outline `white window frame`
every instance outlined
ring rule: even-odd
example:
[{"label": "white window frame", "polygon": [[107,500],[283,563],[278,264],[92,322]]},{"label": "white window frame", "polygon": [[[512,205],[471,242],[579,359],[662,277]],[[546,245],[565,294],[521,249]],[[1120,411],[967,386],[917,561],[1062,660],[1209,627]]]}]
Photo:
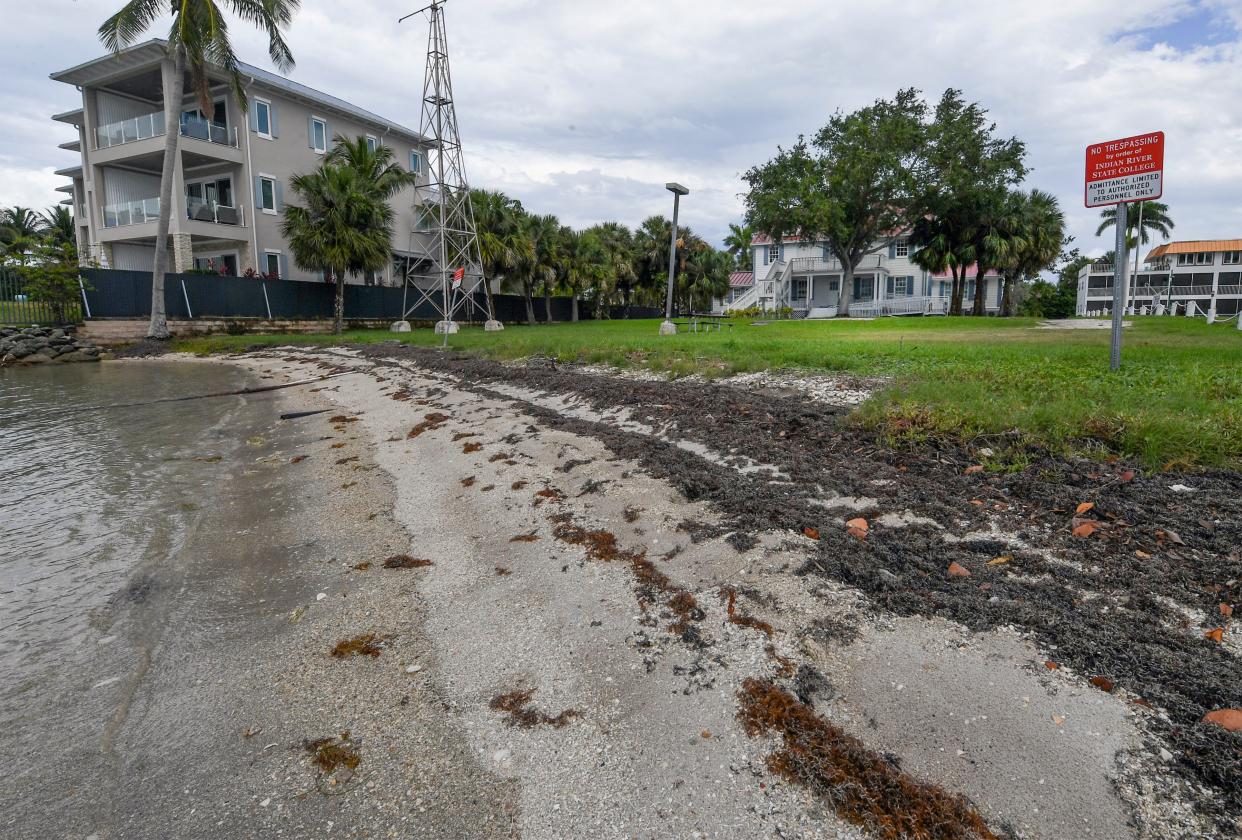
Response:
[{"label": "white window frame", "polygon": [[1200,252],[1197,256],[1197,265],[1210,265],[1214,263],[1214,255],[1210,252]]},{"label": "white window frame", "polygon": [[[263,275],[274,274],[280,279],[288,279],[281,275],[280,260],[282,252],[278,250],[268,249],[264,249],[264,258],[265,262]],[[276,257],[276,272],[271,272],[266,270],[270,264],[269,262],[272,257]]]},{"label": "white window frame", "polygon": [[767,246],[768,248],[768,264],[779,262],[780,251],[780,247],[779,243],[774,243]]},{"label": "white window frame", "polygon": [[894,296],[908,296],[912,293],[913,277],[909,276],[894,276]]},{"label": "white window frame", "polygon": [[905,242],[899,242],[894,244],[894,252],[895,258],[907,258],[909,255],[909,244]]},{"label": "white window frame", "polygon": [[[318,154],[324,154],[326,153],[329,140],[327,134],[327,123],[326,119],[312,114],[311,119],[311,148]],[[316,123],[322,126],[323,140],[323,148],[314,145],[315,139],[315,127]]]},{"label": "white window frame", "polygon": [[[418,175],[423,175],[423,153],[417,149],[412,149],[410,153],[410,171]],[[413,162],[417,159],[417,165]]]},{"label": "white window frame", "polygon": [[373,152],[378,150],[380,146],[378,138],[373,135],[368,134],[364,136],[369,150]]},{"label": "white window frame", "polygon": [[1226,251],[1222,253],[1222,265],[1235,265],[1242,264],[1242,251]]},{"label": "white window frame", "polygon": [[[270,100],[256,97],[255,102],[256,114],[255,118],[256,132],[257,136],[269,140],[275,139],[272,133],[272,104]],[[258,110],[261,105],[266,109],[267,117],[267,131],[264,132],[259,121]]]},{"label": "white window frame", "polygon": [[260,212],[270,215],[277,215],[276,202],[276,184],[277,180],[274,176],[262,173],[258,173],[258,177],[260,181],[260,193],[258,198],[260,202],[264,201],[262,186],[262,182],[266,181],[271,183],[272,208],[268,208],[264,203],[260,203]]}]

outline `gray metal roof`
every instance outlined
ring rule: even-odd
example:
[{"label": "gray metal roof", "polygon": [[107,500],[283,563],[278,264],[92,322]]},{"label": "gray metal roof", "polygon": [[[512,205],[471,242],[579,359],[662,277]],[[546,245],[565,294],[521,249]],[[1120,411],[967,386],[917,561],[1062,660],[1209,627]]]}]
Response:
[{"label": "gray metal roof", "polygon": [[[416,131],[352,104],[344,100],[247,63],[239,62],[239,70],[258,84],[293,97],[345,114],[377,128],[383,128],[414,141],[425,142],[425,138]],[[109,54],[50,75],[52,79],[78,85],[86,85],[111,75],[118,65],[129,66],[139,62],[147,63],[161,59],[167,44],[166,40],[157,38],[135,45],[116,54]]]}]

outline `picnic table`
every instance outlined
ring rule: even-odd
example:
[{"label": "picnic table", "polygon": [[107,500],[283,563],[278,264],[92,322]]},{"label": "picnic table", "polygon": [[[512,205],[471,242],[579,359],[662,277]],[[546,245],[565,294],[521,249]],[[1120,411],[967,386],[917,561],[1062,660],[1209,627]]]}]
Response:
[{"label": "picnic table", "polygon": [[719,331],[725,327],[732,328],[733,324],[728,315],[712,313],[692,313],[687,320],[677,320],[673,322],[681,332],[683,327],[686,332],[698,332]]}]

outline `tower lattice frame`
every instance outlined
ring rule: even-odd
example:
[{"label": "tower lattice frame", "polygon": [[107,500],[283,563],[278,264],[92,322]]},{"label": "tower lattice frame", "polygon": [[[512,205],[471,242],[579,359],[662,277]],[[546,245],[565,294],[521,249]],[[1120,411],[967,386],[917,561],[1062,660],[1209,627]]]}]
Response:
[{"label": "tower lattice frame", "polygon": [[458,314],[464,314],[469,321],[477,315],[493,323],[490,294],[481,303],[475,294],[486,283],[464,162],[459,129],[455,111],[443,8],[444,0],[437,0],[421,11],[430,12],[426,67],[419,130],[428,143],[426,168],[428,179],[423,198],[417,208],[416,232],[426,232],[428,236],[427,258],[406,270],[405,277],[406,293],[413,289],[416,300],[406,308],[403,294],[403,310],[405,319],[425,302],[431,304],[440,315],[441,322],[453,322]]}]

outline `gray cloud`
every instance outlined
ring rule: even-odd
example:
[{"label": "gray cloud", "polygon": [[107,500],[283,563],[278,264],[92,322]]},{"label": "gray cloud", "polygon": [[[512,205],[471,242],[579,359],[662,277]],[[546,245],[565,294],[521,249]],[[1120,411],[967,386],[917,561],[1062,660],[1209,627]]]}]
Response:
[{"label": "gray cloud", "polygon": [[[652,212],[669,212],[663,182],[676,179],[694,189],[682,207],[687,224],[717,241],[741,212],[739,173],[821,124],[838,108],[848,110],[912,84],[933,99],[951,85],[989,107],[1002,133],[1026,140],[1034,170],[1028,183],[1058,194],[1080,244],[1099,253],[1108,245],[1093,236],[1096,214],[1081,207],[1082,155],[1087,143],[1160,128],[1168,132],[1167,198],[1184,239],[1242,234],[1242,160],[1230,153],[1242,148],[1242,46],[1239,42],[1240,0],[1104,0],[872,2],[863,4],[770,0],[760,6],[738,0],[633,0],[624,4],[555,0],[451,0],[448,18],[456,97],[472,182],[510,192],[532,210],[555,213],[576,226],[614,218],[633,225]],[[73,160],[55,146],[71,133],[46,117],[75,103],[75,91],[47,80],[47,74],[100,53],[94,29],[121,0],[49,0],[29,10],[5,0],[8,29],[24,35],[3,57],[6,83],[0,94],[9,139],[0,155],[0,203],[49,204],[58,198],[51,170]],[[420,4],[419,0],[352,0],[348,4],[307,0],[290,36],[299,63],[293,77],[417,128],[426,28],[422,19],[396,26],[396,18]],[[237,22],[233,30],[243,56],[263,65],[262,39]]]}]

